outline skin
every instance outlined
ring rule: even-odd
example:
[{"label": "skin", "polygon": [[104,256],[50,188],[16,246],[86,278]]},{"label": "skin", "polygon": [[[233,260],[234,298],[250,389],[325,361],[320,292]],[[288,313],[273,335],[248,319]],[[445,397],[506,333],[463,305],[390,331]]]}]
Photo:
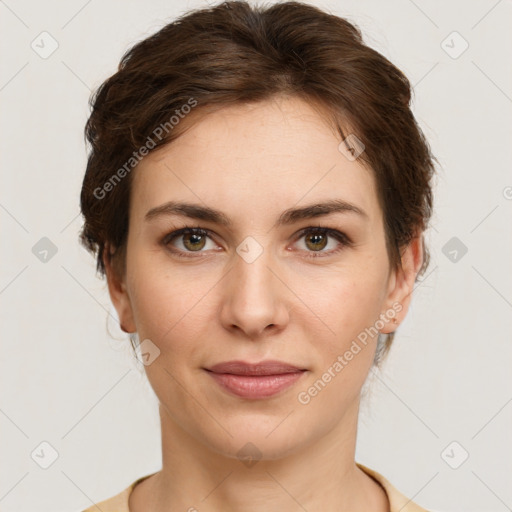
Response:
[{"label": "skin", "polygon": [[[400,322],[407,312],[416,275],[421,265],[421,237],[414,238],[402,255],[402,271],[391,270],[385,244],[384,227],[372,173],[356,160],[351,162],[338,149],[339,139],[317,111],[300,99],[287,97],[250,105],[226,107],[201,119],[173,143],[146,157],[133,172],[125,275],[119,277],[105,256],[109,292],[124,329],[156,344],[161,354],[144,369],[159,400],[162,438],[162,470],[135,487],[129,503],[131,512],[206,511],[386,511],[390,509],[384,489],[354,464],[360,391],[374,360],[376,336],[305,406],[298,401],[298,393],[308,389],[350,346],[354,339],[397,302],[403,309],[396,315]],[[233,396],[218,386],[203,368],[234,359],[255,362],[275,358],[307,369],[299,381],[278,395],[258,401]],[[145,212],[170,200],[189,202],[221,210],[233,222],[230,227],[171,214],[144,221]],[[342,211],[274,228],[274,223],[283,211],[331,199],[343,199],[366,211],[367,217]],[[325,246],[299,231],[312,225],[338,230],[352,239],[352,246],[345,246],[329,235]],[[164,236],[187,225],[211,230],[212,237],[193,239],[181,236],[164,247]],[[249,264],[235,250],[248,235],[258,241],[264,252]],[[248,468],[236,454],[249,441],[261,452],[261,459]],[[397,325],[388,320],[379,332],[390,333]],[[181,259],[170,249],[190,255]]]}]

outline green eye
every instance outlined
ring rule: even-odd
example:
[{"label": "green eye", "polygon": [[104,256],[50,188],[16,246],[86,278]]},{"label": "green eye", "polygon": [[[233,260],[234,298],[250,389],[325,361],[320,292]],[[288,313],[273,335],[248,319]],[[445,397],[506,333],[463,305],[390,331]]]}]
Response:
[{"label": "green eye", "polygon": [[[295,244],[300,240],[304,239],[304,248],[300,251],[305,253],[307,257],[323,257],[332,255],[342,250],[346,247],[352,246],[352,241],[342,232],[329,228],[324,228],[320,226],[312,226],[302,230],[296,240]],[[186,227],[170,233],[163,238],[162,244],[167,247],[179,257],[193,257],[193,253],[203,254],[203,249],[208,250],[207,244],[209,240],[213,243],[210,231],[200,228],[190,227]],[[329,250],[325,250],[331,243],[331,239],[335,240],[334,248]],[[182,247],[177,247],[175,241],[180,241]]]},{"label": "green eye", "polygon": [[[166,246],[174,246],[173,251],[178,254],[187,252],[191,253],[196,252],[202,252],[206,245],[208,239],[211,239],[209,232],[201,228],[195,228],[187,227],[168,234],[163,240],[162,243]],[[181,243],[184,249],[176,248],[173,241],[181,239]]]},{"label": "green eye", "polygon": [[[352,245],[351,240],[343,233],[333,229],[318,226],[316,227],[309,227],[302,230],[300,235],[297,240],[304,238],[306,248],[306,252],[310,253],[307,257],[327,256],[337,252],[348,246]],[[330,238],[334,238],[340,246],[331,250],[325,251],[323,250],[327,247]]]}]

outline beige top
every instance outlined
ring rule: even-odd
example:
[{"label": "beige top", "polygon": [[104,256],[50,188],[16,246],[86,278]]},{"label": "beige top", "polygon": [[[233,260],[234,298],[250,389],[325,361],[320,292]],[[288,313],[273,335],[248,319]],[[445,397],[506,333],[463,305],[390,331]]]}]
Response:
[{"label": "beige top", "polygon": [[[358,463],[357,466],[370,476],[380,484],[386,492],[390,505],[390,512],[428,512],[427,510],[409,500],[398,491],[380,474]],[[143,480],[149,477],[156,473],[152,473],[138,479],[120,493],[108,499],[98,503],[87,509],[81,512],[96,512],[100,510],[103,512],[129,512],[129,497],[134,487]]]}]

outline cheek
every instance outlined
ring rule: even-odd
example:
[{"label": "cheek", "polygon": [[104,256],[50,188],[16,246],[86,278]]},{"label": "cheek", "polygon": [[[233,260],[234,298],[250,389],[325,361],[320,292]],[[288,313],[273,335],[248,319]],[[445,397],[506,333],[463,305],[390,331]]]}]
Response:
[{"label": "cheek", "polygon": [[152,339],[157,344],[167,344],[177,338],[187,341],[185,336],[190,339],[194,339],[195,331],[199,332],[200,320],[196,317],[205,309],[206,295],[210,286],[198,280],[190,279],[185,279],[178,273],[173,277],[167,269],[163,270],[154,265],[144,264],[136,270],[130,289],[130,293],[135,320],[140,339],[147,338]]},{"label": "cheek", "polygon": [[[316,354],[314,370],[308,382],[301,388],[298,402],[312,414],[325,415],[326,409],[331,411],[328,421],[337,422],[342,414],[357,397],[372,365],[379,331],[374,326],[381,312],[383,281],[377,276],[369,272],[353,273],[344,277],[338,274],[335,279],[330,280],[325,292],[313,295],[312,310],[318,313],[322,323],[310,312],[299,321],[306,332],[311,354]],[[320,324],[321,334],[316,330]]]},{"label": "cheek", "polygon": [[[133,257],[132,277],[130,292],[135,322],[140,340],[149,339],[159,348],[162,357],[158,359],[156,367],[163,365],[175,374],[183,374],[187,367],[200,366],[204,361],[205,343],[209,346],[209,357],[215,357],[211,354],[217,349],[213,333],[219,337],[219,281],[222,275],[212,267],[179,269],[177,265],[172,269],[168,262],[161,258],[149,257],[142,253],[138,259]],[[152,366],[145,367],[149,377],[155,375]]]},{"label": "cheek", "polygon": [[[339,342],[345,343],[358,335],[362,330],[374,324],[380,315],[385,289],[385,285],[381,272],[371,268],[356,269],[352,267],[332,274],[321,281],[316,282],[315,286],[309,286],[305,295],[313,310],[323,321],[326,331],[332,335],[334,347],[339,348]],[[314,324],[319,325],[317,320]]]}]

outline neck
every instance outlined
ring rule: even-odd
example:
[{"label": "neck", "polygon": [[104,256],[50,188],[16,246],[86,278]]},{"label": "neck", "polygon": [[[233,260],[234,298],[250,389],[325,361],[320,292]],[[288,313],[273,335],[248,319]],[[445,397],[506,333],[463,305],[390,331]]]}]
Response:
[{"label": "neck", "polygon": [[[353,411],[348,411],[343,420],[329,428],[321,439],[308,445],[293,448],[286,454],[280,454],[279,458],[271,458],[260,452],[260,458],[241,460],[237,454],[241,447],[230,446],[230,438],[222,450],[215,451],[195,438],[174,421],[164,406],[160,405],[160,415],[162,434],[162,470],[135,488],[130,499],[130,511],[166,512],[178,510],[209,512],[233,512],[241,510],[255,512],[274,510],[292,511],[317,510],[349,511],[353,512],[373,510],[383,512],[388,510],[387,498],[384,491],[377,483],[358,468],[354,461],[357,424],[358,402]],[[250,450],[247,446],[244,451],[249,454]]]}]

